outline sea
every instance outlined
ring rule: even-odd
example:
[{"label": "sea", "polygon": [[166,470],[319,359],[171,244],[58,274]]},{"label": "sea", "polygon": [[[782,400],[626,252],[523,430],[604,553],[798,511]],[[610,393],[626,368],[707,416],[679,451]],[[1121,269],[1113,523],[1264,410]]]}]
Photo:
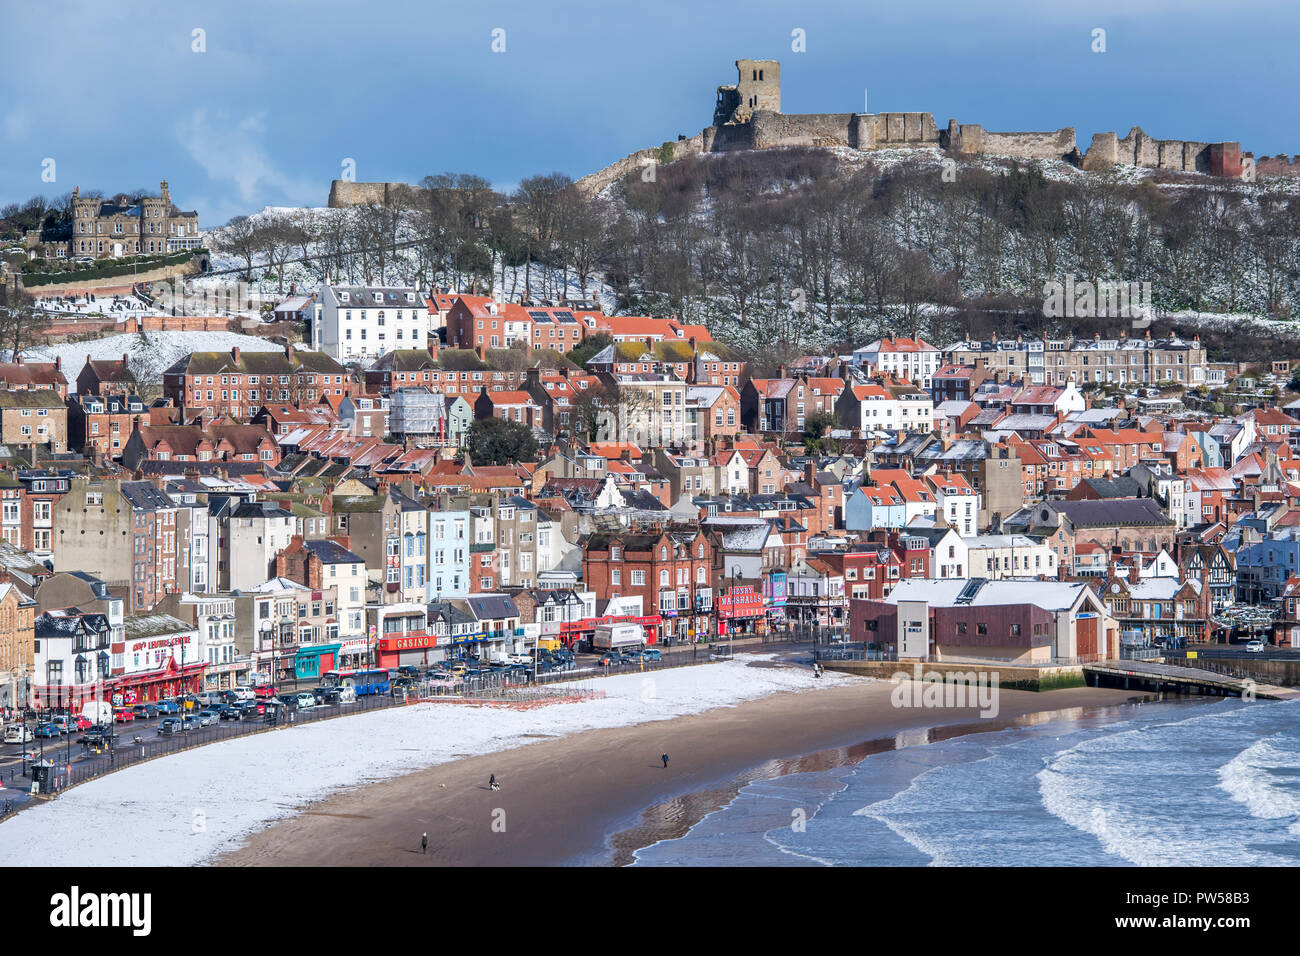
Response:
[{"label": "sea", "polygon": [[903,734],[879,752],[835,769],[756,780],[741,787],[735,797],[678,836],[635,851],[634,866],[895,866],[1041,865],[1045,866],[1286,865],[1300,864],[1300,702],[1221,700],[1165,701],[1055,713],[1041,721],[951,737],[923,730]]}]

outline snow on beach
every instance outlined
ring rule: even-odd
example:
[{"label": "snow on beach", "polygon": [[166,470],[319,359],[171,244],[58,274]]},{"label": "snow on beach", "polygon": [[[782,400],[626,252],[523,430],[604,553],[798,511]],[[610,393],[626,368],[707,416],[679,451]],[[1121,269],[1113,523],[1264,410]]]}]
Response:
[{"label": "snow on beach", "polygon": [[770,663],[773,655],[738,655],[734,661],[572,682],[569,686],[604,691],[606,697],[527,710],[434,703],[398,707],[212,744],[128,768],[67,791],[51,802],[25,810],[0,825],[0,859],[10,866],[185,866],[207,861],[238,846],[243,837],[337,791],[427,768],[461,757],[489,753],[536,742],[536,733],[563,736],[590,729],[618,727],[699,713],[786,691],[808,691],[868,680],[830,673],[816,680],[805,667],[748,665]]}]

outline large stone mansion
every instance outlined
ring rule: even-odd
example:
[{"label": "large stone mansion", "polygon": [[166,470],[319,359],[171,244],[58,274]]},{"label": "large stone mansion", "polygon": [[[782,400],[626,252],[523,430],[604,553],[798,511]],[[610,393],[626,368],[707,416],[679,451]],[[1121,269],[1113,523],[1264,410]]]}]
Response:
[{"label": "large stone mansion", "polygon": [[[70,258],[116,258],[126,256],[163,254],[202,247],[202,240],[196,211],[181,211],[172,204],[168,184],[165,180],[160,183],[160,196],[145,197],[136,203],[128,203],[124,194],[108,199],[79,197],[79,187],[73,189],[73,214],[70,237],[63,243],[46,243],[46,254]],[[62,245],[62,249],[50,249],[50,245]]]}]

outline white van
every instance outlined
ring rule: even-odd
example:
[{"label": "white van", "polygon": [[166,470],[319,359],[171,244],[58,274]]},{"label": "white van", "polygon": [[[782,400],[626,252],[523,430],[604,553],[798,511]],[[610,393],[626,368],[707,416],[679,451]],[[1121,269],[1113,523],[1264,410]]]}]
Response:
[{"label": "white van", "polygon": [[5,730],[3,741],[4,744],[22,744],[31,742],[34,738],[30,730],[23,724],[16,723],[8,726]]},{"label": "white van", "polygon": [[356,702],[356,695],[354,686],[350,684],[343,684],[338,688],[339,692],[339,704],[350,704]]},{"label": "white van", "polygon": [[114,721],[113,708],[111,704],[105,701],[92,701],[84,704],[80,713],[94,725],[111,725]]}]

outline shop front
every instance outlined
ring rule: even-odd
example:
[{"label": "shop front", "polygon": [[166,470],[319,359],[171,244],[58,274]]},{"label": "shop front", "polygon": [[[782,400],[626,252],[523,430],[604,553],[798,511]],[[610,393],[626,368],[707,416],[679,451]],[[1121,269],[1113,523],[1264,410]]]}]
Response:
[{"label": "shop front", "polygon": [[125,675],[115,679],[106,686],[115,706],[130,706],[173,698],[186,694],[197,694],[204,689],[204,672],[207,666],[206,662],[197,662],[181,665],[173,658],[168,658],[161,668],[150,671]]},{"label": "shop front", "polygon": [[425,632],[408,632],[410,633],[386,635],[379,639],[377,649],[376,666],[383,668],[394,669],[401,666],[411,666],[424,667],[443,661],[446,657],[445,650],[439,646],[439,640],[437,635]]},{"label": "shop front", "polygon": [[786,627],[787,615],[786,611],[787,599],[787,576],[785,571],[771,571],[768,576],[765,585],[766,613],[766,621],[769,631],[781,630]]},{"label": "shop front", "polygon": [[752,585],[738,585],[723,590],[718,599],[718,637],[746,636],[765,633],[766,628],[764,598]]},{"label": "shop front", "polygon": [[293,661],[295,680],[317,683],[325,672],[336,669],[336,662],[342,645],[338,643],[300,646]]},{"label": "shop front", "polygon": [[451,636],[443,639],[445,658],[448,662],[482,660],[489,657],[495,652],[504,652],[506,634],[502,632],[494,634],[482,631]]}]

